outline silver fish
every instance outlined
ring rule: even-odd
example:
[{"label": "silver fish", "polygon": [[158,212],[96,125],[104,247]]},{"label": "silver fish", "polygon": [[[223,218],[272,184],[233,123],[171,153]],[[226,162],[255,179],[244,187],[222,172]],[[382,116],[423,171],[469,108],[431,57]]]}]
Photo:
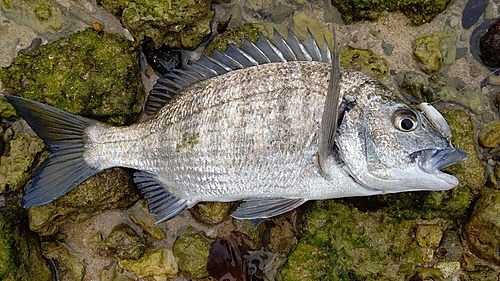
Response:
[{"label": "silver fish", "polygon": [[[444,120],[439,113],[425,115],[409,106],[374,78],[359,72],[331,65],[332,59],[328,46],[319,47],[310,33],[303,43],[290,32],[286,40],[276,33],[270,41],[262,36],[256,44],[246,41],[240,49],[232,45],[223,53],[217,51],[210,57],[204,57],[160,79],[150,94],[145,111],[156,115],[146,121],[126,127],[114,127],[15,96],[5,96],[53,152],[37,170],[23,197],[23,205],[27,207],[45,204],[54,200],[99,171],[118,166],[136,169],[134,179],[147,201],[150,210],[161,221],[168,220],[200,201],[244,201],[231,216],[241,219],[267,218],[287,212],[309,200],[313,200],[423,190],[448,190],[459,184],[455,177],[439,171],[444,167],[465,159],[465,152],[452,146],[449,139],[435,124],[441,124]],[[328,92],[329,78],[335,85]]]}]

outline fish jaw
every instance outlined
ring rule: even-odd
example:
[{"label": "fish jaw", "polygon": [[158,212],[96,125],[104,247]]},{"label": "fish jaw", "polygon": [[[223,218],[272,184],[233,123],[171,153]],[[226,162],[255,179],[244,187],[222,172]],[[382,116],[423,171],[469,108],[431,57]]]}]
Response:
[{"label": "fish jaw", "polygon": [[442,180],[450,184],[451,188],[455,187],[458,183],[458,180],[453,176],[449,174],[443,172],[440,170],[458,162],[463,161],[467,159],[467,154],[462,149],[450,148],[444,149],[430,149],[422,150],[415,152],[410,156],[415,162],[421,170]]}]

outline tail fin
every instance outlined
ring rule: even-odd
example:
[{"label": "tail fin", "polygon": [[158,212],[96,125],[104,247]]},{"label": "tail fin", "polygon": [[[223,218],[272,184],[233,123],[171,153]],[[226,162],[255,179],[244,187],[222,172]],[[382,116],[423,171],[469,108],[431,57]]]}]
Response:
[{"label": "tail fin", "polygon": [[36,102],[20,97],[9,95],[5,95],[5,97],[21,116],[53,152],[41,165],[35,172],[31,182],[27,185],[25,193],[23,197],[23,207],[27,208],[29,207],[42,205],[50,202],[65,194],[79,184],[99,171],[98,167],[92,167],[87,164],[83,157],[85,140],[85,132],[86,128],[97,123],[97,121],[82,117]]}]

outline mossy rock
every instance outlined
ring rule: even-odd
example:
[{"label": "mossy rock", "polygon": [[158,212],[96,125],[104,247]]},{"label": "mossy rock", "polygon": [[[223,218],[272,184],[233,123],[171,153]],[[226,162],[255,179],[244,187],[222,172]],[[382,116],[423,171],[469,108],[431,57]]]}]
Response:
[{"label": "mossy rock", "polygon": [[85,275],[85,266],[84,255],[77,253],[66,245],[56,242],[43,242],[42,245],[42,249],[43,255],[47,258],[55,261],[61,280],[67,280],[82,281]]},{"label": "mossy rock", "polygon": [[134,121],[141,110],[143,95],[143,86],[140,78],[139,53],[127,39],[116,34],[103,32],[98,33],[90,29],[86,29],[70,36],[42,46],[38,50],[25,54],[18,55],[9,67],[0,69],[0,78],[3,88],[11,94],[17,95],[48,104],[72,113],[118,125],[128,124]]},{"label": "mossy rock", "polygon": [[211,33],[211,22],[215,13],[211,8],[211,0],[166,0],[168,1],[154,0],[150,1],[144,0],[135,1],[123,0],[116,1],[106,0],[98,0],[98,4],[103,6],[107,10],[121,20],[122,24],[129,30],[136,39],[140,42],[146,37],[150,37],[155,43],[157,47],[166,44],[173,48],[177,47],[190,50],[197,48],[206,38]]},{"label": "mossy rock", "polygon": [[375,21],[384,15],[385,12],[400,12],[406,15],[412,25],[420,25],[424,23],[429,22],[437,15],[445,10],[450,0],[404,0],[400,1],[384,0],[379,1],[363,0],[331,0],[332,4],[338,9],[341,14],[343,21],[348,24],[366,20],[371,21]]},{"label": "mossy rock", "polygon": [[269,36],[269,35],[264,25],[260,24],[248,24],[248,23],[237,27],[229,28],[223,33],[217,35],[207,46],[204,51],[204,54],[208,55],[212,55],[215,50],[220,50],[218,51],[224,52],[231,43],[239,47],[243,44],[246,38],[252,42],[256,42],[259,37],[259,33],[263,33],[264,35]]},{"label": "mossy rock", "polygon": [[210,276],[207,270],[207,264],[211,242],[205,235],[197,231],[191,226],[186,229],[184,233],[177,238],[173,246],[173,252],[178,260],[179,268],[182,274],[189,278],[197,279],[206,278]]},{"label": "mossy rock", "polygon": [[420,65],[421,70],[426,73],[429,74],[437,72],[440,69],[443,62],[443,56],[441,52],[441,38],[436,35],[430,35],[415,39],[413,43],[413,57]]},{"label": "mossy rock", "polygon": [[125,224],[120,224],[115,226],[104,242],[104,251],[109,252],[115,256],[119,259],[134,260],[141,258],[144,253],[146,249],[145,239],[141,236],[136,233],[129,225]]},{"label": "mossy rock", "polygon": [[363,72],[370,75],[375,77],[380,78],[387,74],[389,70],[389,66],[388,62],[384,59],[375,54],[372,50],[366,49],[360,49],[349,46],[340,50],[339,58],[341,66]]},{"label": "mossy rock", "polygon": [[28,229],[26,220],[23,210],[11,207],[0,207],[0,280],[9,281],[29,281],[35,278],[39,281],[53,281],[50,267],[46,261],[41,255],[38,237]]},{"label": "mossy rock", "polygon": [[135,203],[139,198],[130,173],[120,168],[112,168],[99,173],[85,181],[66,194],[52,202],[44,205],[30,208],[28,212],[30,219],[30,228],[42,236],[50,235],[58,231],[60,226],[68,222],[79,222],[105,210],[124,209]]}]

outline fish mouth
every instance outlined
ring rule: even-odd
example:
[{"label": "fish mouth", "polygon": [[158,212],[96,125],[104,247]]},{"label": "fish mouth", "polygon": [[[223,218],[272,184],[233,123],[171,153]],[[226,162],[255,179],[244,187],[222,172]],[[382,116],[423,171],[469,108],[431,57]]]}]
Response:
[{"label": "fish mouth", "polygon": [[425,171],[426,173],[438,175],[449,175],[440,171],[440,170],[446,167],[456,163],[467,159],[467,153],[461,149],[453,148],[447,148],[445,149],[428,149],[422,150],[412,153],[410,157],[417,163],[421,170]]}]

